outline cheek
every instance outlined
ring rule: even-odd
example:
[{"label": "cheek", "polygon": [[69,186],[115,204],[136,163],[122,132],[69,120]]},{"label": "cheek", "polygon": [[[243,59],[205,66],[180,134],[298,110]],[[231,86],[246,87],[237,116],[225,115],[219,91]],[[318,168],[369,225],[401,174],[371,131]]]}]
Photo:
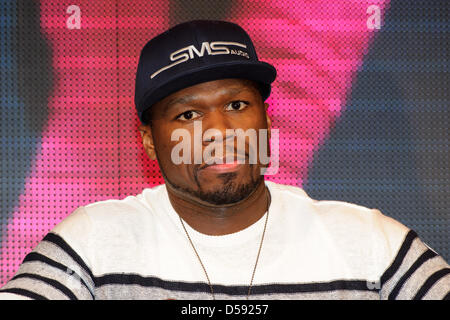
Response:
[{"label": "cheek", "polygon": [[192,180],[193,173],[192,160],[184,161],[183,156],[183,151],[177,152],[181,150],[186,150],[187,154],[191,154],[193,150],[188,150],[188,148],[182,148],[183,142],[185,139],[174,135],[174,141],[172,141],[172,134],[177,128],[161,126],[153,133],[155,149],[157,156],[159,166],[169,180],[173,183],[184,186],[186,182]]},{"label": "cheek", "polygon": [[173,132],[172,128],[165,126],[160,123],[155,123],[155,128],[159,128],[152,130],[153,139],[159,165],[163,169],[167,169],[173,165],[173,163],[171,160],[171,151],[178,142],[176,141],[171,141],[172,132]]},{"label": "cheek", "polygon": [[261,128],[263,129],[267,129],[268,125],[267,120],[267,116],[264,105],[260,106],[257,106],[256,111],[254,111],[248,114],[246,114],[245,122],[247,127],[249,128],[253,128],[257,129]]},{"label": "cheek", "polygon": [[167,131],[163,129],[165,128],[160,128],[158,124],[158,130],[152,130],[153,142],[154,142],[155,150],[158,154],[158,158],[163,158],[166,153],[167,146],[167,142],[170,142],[171,135],[166,133]]},{"label": "cheek", "polygon": [[269,133],[267,119],[265,114],[257,113],[259,114],[249,117],[248,120],[244,123],[241,124],[246,126],[241,128],[245,130],[249,130],[253,131],[255,136],[253,139],[249,139],[249,137],[246,137],[246,143],[249,150],[245,150],[250,153],[252,152],[256,152],[256,157],[259,158],[260,154],[260,148],[263,153],[267,153],[263,151],[268,150],[269,138]]},{"label": "cheek", "polygon": [[155,140],[155,146],[157,150],[159,159],[162,161],[164,160],[164,164],[171,167],[180,165],[180,161],[184,164],[188,164],[193,163],[189,156],[192,152],[193,138],[193,133],[186,129],[177,127],[166,127],[158,133],[159,140],[157,143]]}]

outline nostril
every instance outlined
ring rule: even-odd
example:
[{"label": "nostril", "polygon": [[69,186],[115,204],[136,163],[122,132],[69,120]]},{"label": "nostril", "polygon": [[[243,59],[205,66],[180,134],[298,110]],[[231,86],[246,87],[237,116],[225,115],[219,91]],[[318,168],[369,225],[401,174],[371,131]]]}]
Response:
[{"label": "nostril", "polygon": [[223,135],[222,131],[215,128],[209,128],[203,132],[203,137],[202,139],[203,143],[221,142],[223,139]]},{"label": "nostril", "polygon": [[204,137],[204,140],[202,141],[207,142],[214,142],[215,140],[215,136],[213,135],[209,137]]}]

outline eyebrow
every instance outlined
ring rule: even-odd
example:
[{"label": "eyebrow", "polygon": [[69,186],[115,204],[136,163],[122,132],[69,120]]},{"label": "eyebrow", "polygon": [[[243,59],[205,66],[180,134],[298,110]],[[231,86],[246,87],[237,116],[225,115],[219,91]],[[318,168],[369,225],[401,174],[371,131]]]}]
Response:
[{"label": "eyebrow", "polygon": [[168,112],[174,105],[179,104],[184,104],[188,103],[193,100],[197,97],[194,93],[194,95],[190,95],[181,97],[179,98],[175,98],[169,101],[164,108],[162,116],[166,116]]},{"label": "eyebrow", "polygon": [[[190,102],[198,98],[198,95],[194,94],[190,95],[189,95],[178,98],[175,98],[169,101],[163,111],[163,116],[166,116],[168,112],[174,105],[179,104],[185,104]],[[234,96],[241,92],[245,90],[247,90],[247,88],[230,88],[226,89],[222,89],[221,91],[225,91],[222,93],[232,95]]]}]

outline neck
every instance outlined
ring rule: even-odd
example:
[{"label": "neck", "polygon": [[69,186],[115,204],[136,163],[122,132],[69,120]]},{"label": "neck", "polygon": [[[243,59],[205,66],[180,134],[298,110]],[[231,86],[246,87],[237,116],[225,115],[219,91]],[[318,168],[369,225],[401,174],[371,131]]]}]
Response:
[{"label": "neck", "polygon": [[237,232],[246,228],[260,219],[268,209],[270,202],[270,194],[262,179],[261,182],[248,197],[234,204],[222,205],[215,205],[195,200],[170,186],[171,185],[166,183],[169,199],[174,209],[185,222],[198,232],[209,235],[223,235]]}]

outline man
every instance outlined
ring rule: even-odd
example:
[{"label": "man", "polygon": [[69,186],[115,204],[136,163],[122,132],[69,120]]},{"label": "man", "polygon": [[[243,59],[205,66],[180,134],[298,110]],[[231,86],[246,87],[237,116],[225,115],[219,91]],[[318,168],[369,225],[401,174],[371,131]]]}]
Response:
[{"label": "man", "polygon": [[178,25],[148,42],[141,52],[136,79],[136,107],[142,124],[139,128],[145,150],[150,158],[157,159],[165,181],[164,185],[146,189],[141,194],[120,200],[107,200],[80,207],[54,228],[24,260],[17,274],[0,291],[0,298],[65,299],[381,299],[449,299],[450,268],[442,258],[424,244],[413,231],[375,210],[339,201],[315,201],[298,187],[280,185],[264,180],[263,174],[268,165],[261,150],[267,147],[271,124],[265,101],[276,75],[274,67],[258,60],[252,43],[245,31],[235,24],[217,21],[193,21]]}]

